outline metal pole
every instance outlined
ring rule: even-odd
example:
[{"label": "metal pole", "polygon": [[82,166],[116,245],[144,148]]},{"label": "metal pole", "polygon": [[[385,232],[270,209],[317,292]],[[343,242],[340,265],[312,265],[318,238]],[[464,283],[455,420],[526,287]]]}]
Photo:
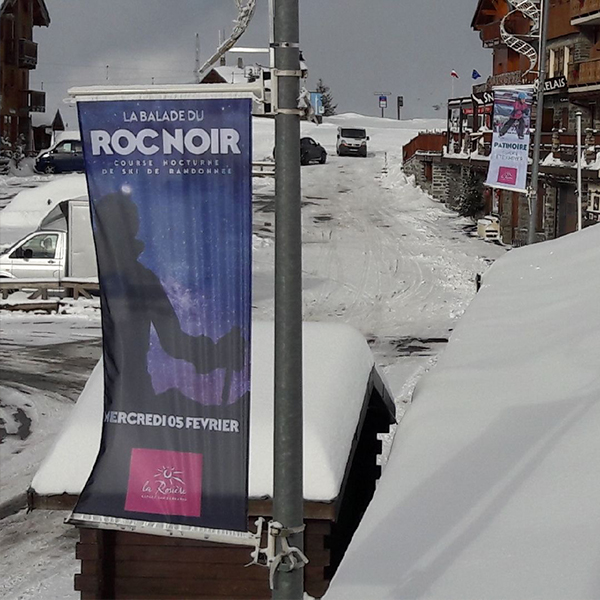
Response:
[{"label": "metal pole", "polygon": [[577,184],[578,206],[578,231],[582,230],[582,156],[582,113],[579,109],[576,113],[577,123]]},{"label": "metal pole", "polygon": [[528,233],[528,244],[535,243],[538,207],[538,192],[540,152],[542,129],[544,101],[544,91],[546,76],[546,54],[548,22],[550,2],[544,1],[542,5],[542,14],[540,34],[539,70],[537,100],[537,115],[536,119],[533,152],[533,159],[530,188],[529,192],[530,196],[530,213]]},{"label": "metal pole", "polygon": [[199,33],[196,33],[195,39],[196,43],[195,48],[195,81],[198,85],[200,82],[200,46]]},{"label": "metal pole", "polygon": [[[277,95],[278,102],[275,123],[276,144],[275,148],[276,162],[275,191],[276,197],[275,230],[275,403],[273,518],[287,528],[301,527],[303,523],[303,417],[302,394],[302,273],[300,146],[300,118],[297,112],[300,89],[299,30],[299,0],[274,0],[274,37]],[[303,600],[304,569],[287,570],[284,564],[276,571],[273,598],[283,600]],[[290,545],[303,549],[303,534],[294,534],[288,540]],[[278,552],[282,548],[278,539]]]}]

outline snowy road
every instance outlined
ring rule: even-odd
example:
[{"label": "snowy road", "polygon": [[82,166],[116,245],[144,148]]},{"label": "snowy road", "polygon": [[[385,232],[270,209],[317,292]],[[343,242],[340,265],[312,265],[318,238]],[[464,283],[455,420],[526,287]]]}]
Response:
[{"label": "snowy road", "polygon": [[[303,133],[321,141],[330,155],[327,164],[302,167],[303,270],[304,318],[313,321],[340,321],[357,327],[370,341],[377,363],[383,367],[398,406],[402,408],[422,373],[434,363],[457,321],[475,293],[474,275],[484,272],[490,262],[506,250],[471,237],[465,229],[467,223],[414,187],[400,171],[401,148],[422,124],[410,124],[351,115],[321,126],[305,124]],[[21,499],[29,484],[31,476],[58,431],[99,352],[99,320],[96,307],[86,307],[64,315],[2,315],[0,414],[7,433],[0,449],[4,472],[1,504]],[[22,512],[3,519],[0,531],[0,564],[13,574],[0,583],[0,595],[7,598],[31,599],[76,596],[72,590],[72,576],[76,569],[72,535],[62,524],[62,514],[36,511],[28,516]],[[254,182],[253,318],[270,320],[273,316],[274,250],[274,186],[271,180],[261,179]],[[370,130],[372,149],[367,159],[335,156],[335,128],[346,118]],[[261,158],[272,150],[272,121],[262,120],[255,123],[255,157]],[[31,564],[41,564],[47,543],[55,543],[53,563],[36,575],[31,572]],[[23,189],[37,184],[37,180],[22,180]],[[32,421],[23,430],[21,411]],[[30,533],[25,540],[18,535],[25,528]],[[18,437],[27,428],[26,440]]]},{"label": "snowy road", "polygon": [[[504,253],[505,249],[472,238],[469,224],[415,188],[401,172],[399,154],[378,152],[365,159],[330,155],[328,164],[303,167],[303,264],[304,318],[308,320],[338,320],[355,326],[369,339],[379,364],[384,367],[399,405],[407,401],[418,376],[435,361],[435,357],[449,337],[455,321],[463,312],[475,293],[475,277],[486,270],[492,260]],[[273,269],[273,245],[269,244],[255,252],[255,290],[254,313],[256,318],[273,318],[272,287],[268,294],[266,284],[272,285]],[[255,230],[260,236],[261,226],[273,224],[272,214],[261,220],[255,217]]]}]

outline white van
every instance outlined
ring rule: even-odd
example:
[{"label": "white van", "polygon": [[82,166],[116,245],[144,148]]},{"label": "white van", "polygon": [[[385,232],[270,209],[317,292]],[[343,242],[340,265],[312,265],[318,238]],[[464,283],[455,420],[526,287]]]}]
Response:
[{"label": "white van", "polygon": [[353,154],[365,157],[367,156],[367,142],[370,138],[368,137],[365,128],[338,127],[336,150],[338,156],[348,155]]},{"label": "white van", "polygon": [[66,277],[87,278],[97,278],[96,256],[91,224],[89,202],[86,197],[63,201],[48,213],[37,230],[29,234],[0,254],[0,278],[35,279],[54,279],[58,281]]}]

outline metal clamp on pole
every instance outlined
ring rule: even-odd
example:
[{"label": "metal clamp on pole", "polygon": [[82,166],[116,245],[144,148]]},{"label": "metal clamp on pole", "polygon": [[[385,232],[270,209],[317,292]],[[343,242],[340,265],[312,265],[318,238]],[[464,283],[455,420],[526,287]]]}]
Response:
[{"label": "metal clamp on pole", "polygon": [[276,114],[297,115],[302,116],[305,114],[305,110],[300,108],[295,109],[287,108],[278,108],[274,110],[275,115]]},{"label": "metal clamp on pole", "polygon": [[301,78],[302,76],[302,70],[288,70],[274,69],[272,74],[276,76],[274,77],[296,77]]},{"label": "metal clamp on pole", "polygon": [[[309,563],[309,559],[299,548],[289,545],[288,538],[289,536],[302,533],[305,528],[304,524],[298,527],[286,528],[280,523],[276,521],[272,521],[268,523],[268,529],[267,548],[261,548],[257,545],[251,555],[253,560],[245,566],[256,565],[269,568],[269,579],[270,589],[274,590],[274,581],[276,571],[289,572],[302,568]],[[260,536],[262,532],[262,518],[259,526],[259,521],[256,522],[258,527],[257,535],[260,544]],[[276,539],[280,537],[281,549],[280,553],[276,553]]]},{"label": "metal clamp on pole", "polygon": [[284,528],[281,523],[273,521],[268,524],[269,533],[269,537],[274,543],[276,538],[280,538],[281,547],[281,551],[268,561],[270,570],[269,579],[270,589],[274,590],[274,580],[276,571],[289,572],[303,568],[309,561],[306,555],[298,547],[289,546],[288,537],[292,535],[303,533],[305,525],[289,528]]},{"label": "metal clamp on pole", "polygon": [[291,42],[285,42],[281,41],[283,42],[272,42],[270,43],[270,47],[275,49],[280,48],[300,48],[300,44],[299,43]]}]

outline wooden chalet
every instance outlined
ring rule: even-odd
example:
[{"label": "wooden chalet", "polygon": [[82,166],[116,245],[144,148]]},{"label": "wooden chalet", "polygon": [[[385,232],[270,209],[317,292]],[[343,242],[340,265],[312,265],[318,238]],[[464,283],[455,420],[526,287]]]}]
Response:
[{"label": "wooden chalet", "polygon": [[[600,221],[600,192],[597,150],[600,144],[600,0],[549,0],[549,11],[546,76],[543,114],[537,115],[535,106],[532,113],[533,123],[539,122],[542,133],[539,199],[535,236],[536,242],[551,239],[576,231],[578,220],[576,172],[576,112],[582,111],[585,157],[583,168],[583,226]],[[530,38],[532,22],[518,11],[513,11],[506,0],[479,0],[470,26],[479,33],[483,46],[492,50],[492,73],[486,80],[473,86],[471,96],[448,99],[447,131],[433,138],[431,133],[422,133],[404,148],[404,168],[424,188],[449,207],[457,208],[466,181],[474,175],[481,190],[485,214],[495,216],[500,222],[500,238],[503,243],[519,246],[527,241],[529,227],[529,204],[525,194],[483,187],[489,163],[492,135],[493,90],[496,86],[533,84],[538,77],[535,69],[528,73],[529,59],[513,49],[501,33],[501,22],[506,16],[505,31],[537,47],[537,38]]]},{"label": "wooden chalet", "polygon": [[38,46],[33,40],[33,27],[49,26],[50,18],[44,0],[1,0],[0,6],[0,135],[14,145],[20,138],[25,140],[28,150],[34,150],[31,128],[31,113],[45,112],[45,92],[30,90],[30,71],[36,68],[38,60]]},{"label": "wooden chalet", "polygon": [[[375,491],[381,468],[377,463],[382,444],[377,435],[388,431],[395,418],[395,408],[391,397],[373,361],[371,352],[361,335],[345,325],[310,323],[304,327],[304,357],[316,354],[325,360],[305,360],[305,438],[317,443],[305,446],[305,552],[310,562],[304,569],[305,591],[316,599],[323,596]],[[249,566],[251,548],[135,533],[80,528],[76,554],[81,563],[81,573],[75,576],[75,589],[81,593],[81,600],[107,598],[266,599],[271,597],[268,569],[257,565]],[[102,415],[102,369],[100,364],[94,371],[62,435],[34,478],[29,495],[31,509],[72,509],[90,471],[98,448]],[[262,451],[251,440],[272,435],[272,391],[263,385],[270,379],[253,378],[251,419],[249,529],[254,532],[256,517],[272,517],[272,493],[260,483],[273,458],[257,455]],[[253,373],[264,368],[272,375],[273,325],[254,323],[252,357]],[[328,491],[319,485],[320,472],[339,468],[339,475],[333,488]],[[79,442],[83,430],[89,442],[84,448]],[[344,450],[338,466],[338,456],[340,444]],[[336,440],[333,448],[327,438]]]}]

